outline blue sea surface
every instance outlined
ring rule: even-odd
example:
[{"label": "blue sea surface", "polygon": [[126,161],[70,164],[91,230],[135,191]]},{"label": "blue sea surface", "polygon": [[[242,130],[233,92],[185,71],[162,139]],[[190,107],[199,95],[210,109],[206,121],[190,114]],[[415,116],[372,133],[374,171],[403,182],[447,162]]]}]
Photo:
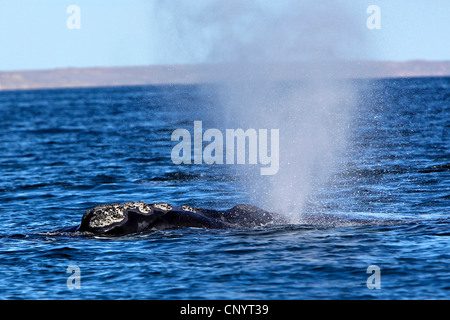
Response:
[{"label": "blue sea surface", "polygon": [[[208,111],[215,102],[213,90],[200,85],[182,85],[19,91],[0,92],[0,299],[450,299],[450,78],[420,78],[361,81],[354,81],[358,91],[358,104],[351,124],[348,150],[328,183],[311,196],[309,211],[325,216],[332,215],[361,219],[372,218],[394,220],[400,223],[372,224],[290,224],[249,229],[211,230],[196,229],[158,230],[115,238],[99,238],[54,234],[49,232],[61,227],[79,224],[84,211],[98,204],[129,201],[164,202],[218,209],[227,209],[237,204],[250,202],[247,189],[226,165],[174,165],[170,157],[172,147],[171,132],[177,128],[191,128],[194,120],[215,118]],[[379,278],[373,279],[369,266],[379,267]],[[80,274],[73,274],[68,266],[78,266]],[[379,288],[370,289],[367,282],[380,284]]]}]

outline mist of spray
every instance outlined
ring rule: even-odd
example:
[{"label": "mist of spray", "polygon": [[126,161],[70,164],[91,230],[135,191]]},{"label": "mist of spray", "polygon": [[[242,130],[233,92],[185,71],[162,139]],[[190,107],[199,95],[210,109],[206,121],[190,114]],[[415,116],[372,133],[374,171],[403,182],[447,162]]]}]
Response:
[{"label": "mist of spray", "polygon": [[258,171],[250,166],[235,166],[253,203],[266,209],[285,213],[296,222],[308,199],[316,188],[326,181],[340,152],[345,148],[350,116],[354,102],[354,95],[351,85],[339,78],[343,60],[355,58],[360,52],[361,36],[358,32],[342,1],[315,1],[200,0],[196,1],[169,1],[160,3],[161,14],[171,26],[170,34],[179,40],[177,47],[193,59],[211,64],[221,86],[216,112],[218,119],[222,119],[224,128],[280,129],[280,163],[279,172],[273,176],[261,176]]}]

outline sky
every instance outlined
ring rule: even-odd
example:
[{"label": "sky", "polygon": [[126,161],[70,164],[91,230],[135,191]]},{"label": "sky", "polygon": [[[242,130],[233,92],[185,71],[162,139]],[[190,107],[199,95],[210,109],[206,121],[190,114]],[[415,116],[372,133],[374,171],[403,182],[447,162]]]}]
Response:
[{"label": "sky", "polygon": [[[251,19],[271,18],[267,13],[276,14],[288,0],[243,0],[239,2],[226,0],[34,0],[0,0],[0,71],[48,69],[59,68],[131,66],[204,63],[209,62],[214,34],[213,24],[215,20],[220,20],[235,33],[245,35],[251,27]],[[346,20],[333,19],[339,17],[353,20],[345,29],[355,41],[364,42],[364,51],[356,50],[347,57],[354,59],[401,61],[412,60],[450,61],[450,0],[336,0],[316,18],[313,9],[304,21],[298,21],[298,26],[302,23],[305,30],[310,25],[320,29],[332,20],[345,24]],[[371,4],[380,7],[380,29],[369,29],[366,24],[370,16],[366,11]],[[67,12],[70,5],[75,5],[80,9],[79,28],[68,28],[68,22],[74,24],[73,11]],[[254,16],[251,7],[242,5],[253,1],[263,3],[267,12]],[[203,10],[207,1],[218,3],[217,10]],[[186,28],[193,25],[191,32],[180,30],[180,25]],[[201,19],[201,23],[186,23],[190,19]],[[236,17],[245,18],[245,23],[236,23]],[[258,26],[264,26],[264,20],[259,22]],[[329,3],[320,1],[323,7]],[[242,16],[239,10],[246,10]]]}]

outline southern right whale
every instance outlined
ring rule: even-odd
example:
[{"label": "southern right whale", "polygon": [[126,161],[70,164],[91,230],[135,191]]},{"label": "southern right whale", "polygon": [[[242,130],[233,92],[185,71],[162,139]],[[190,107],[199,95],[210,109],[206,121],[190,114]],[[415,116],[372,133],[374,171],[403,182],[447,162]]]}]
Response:
[{"label": "southern right whale", "polygon": [[83,214],[80,225],[55,230],[55,232],[73,232],[85,234],[118,236],[143,232],[149,230],[159,230],[185,228],[221,229],[242,228],[254,228],[272,225],[302,225],[319,228],[390,224],[403,223],[399,220],[363,218],[358,219],[342,215],[318,213],[298,215],[297,220],[293,221],[284,215],[266,211],[255,206],[245,204],[237,205],[227,210],[217,210],[201,208],[196,208],[186,205],[175,207],[167,203],[155,203],[151,204],[141,201],[139,202],[127,202],[123,204],[116,203],[99,205],[87,211]]},{"label": "southern right whale", "polygon": [[67,232],[84,232],[99,235],[123,235],[142,232],[148,230],[157,230],[194,227],[195,228],[219,229],[238,228],[252,228],[272,224],[284,224],[288,222],[280,215],[272,213],[251,205],[237,205],[230,209],[226,210],[216,210],[200,208],[195,208],[185,205],[179,207],[175,207],[167,203],[158,203],[148,204],[141,201],[139,202],[127,202],[123,204],[116,203],[100,205],[86,211],[82,217],[80,225],[66,228],[59,229],[58,231]]}]

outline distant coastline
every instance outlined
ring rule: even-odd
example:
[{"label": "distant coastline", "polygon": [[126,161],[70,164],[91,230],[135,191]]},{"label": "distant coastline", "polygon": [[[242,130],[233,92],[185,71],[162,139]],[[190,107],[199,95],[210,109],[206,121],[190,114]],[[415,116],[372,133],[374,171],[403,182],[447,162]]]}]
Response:
[{"label": "distant coastline", "polygon": [[[216,82],[221,80],[220,68],[213,65],[169,65],[163,66],[102,67],[84,68],[72,68],[41,70],[0,72],[0,90],[22,90],[60,88],[97,87],[120,86],[178,84],[190,84]],[[345,62],[339,64],[339,76],[347,78],[398,78],[450,76],[450,61],[433,61],[416,60],[401,62],[377,61]],[[270,71],[271,79],[278,80],[293,80],[300,79],[307,71],[310,66],[298,64],[290,65],[275,65],[263,66],[258,70],[262,76]]]}]

